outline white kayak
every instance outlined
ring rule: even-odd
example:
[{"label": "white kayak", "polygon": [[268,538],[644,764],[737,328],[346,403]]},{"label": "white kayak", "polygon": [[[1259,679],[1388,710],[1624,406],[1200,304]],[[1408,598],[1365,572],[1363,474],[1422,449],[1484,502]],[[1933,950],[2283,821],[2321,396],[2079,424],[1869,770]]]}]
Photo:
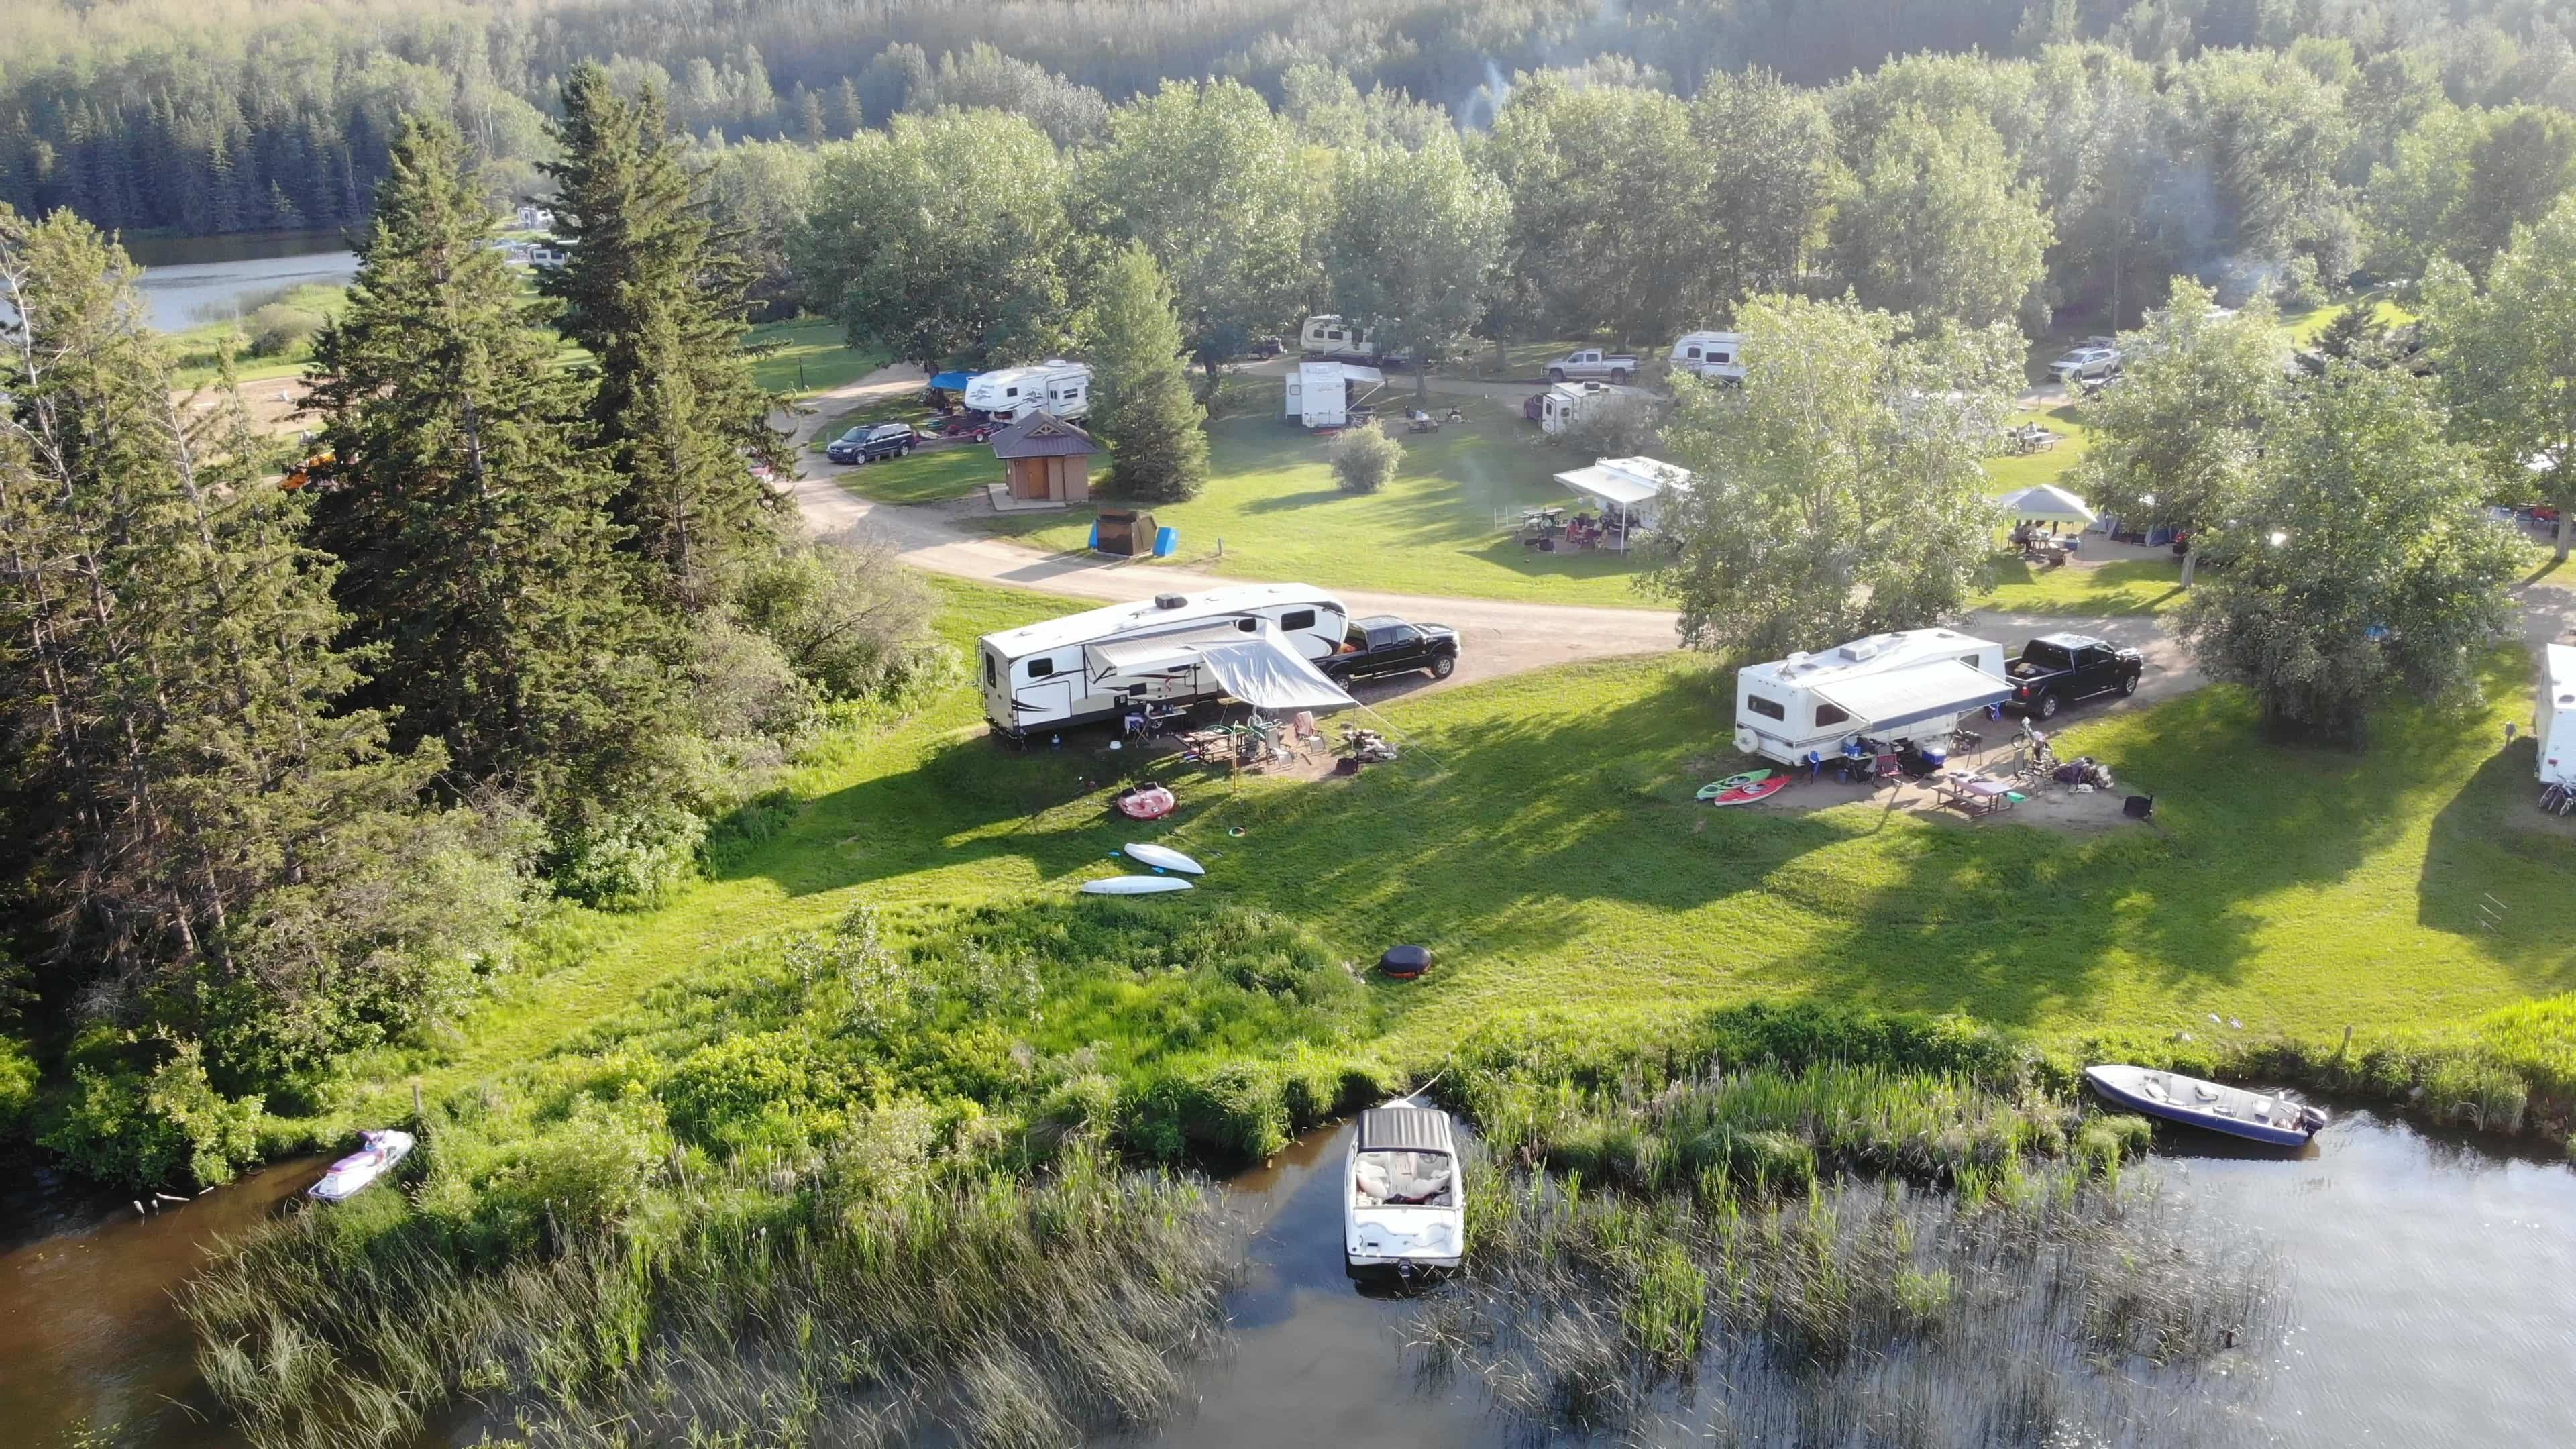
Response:
[{"label": "white kayak", "polygon": [[308,1190],[311,1197],[324,1201],[341,1202],[371,1184],[398,1164],[414,1146],[414,1137],[396,1129],[362,1132],[363,1150],[334,1162],[319,1181]]},{"label": "white kayak", "polygon": [[1204,867],[1191,856],[1170,848],[1150,843],[1128,843],[1121,848],[1127,857],[1147,866],[1194,875],[1205,875]]},{"label": "white kayak", "polygon": [[1085,893],[1109,895],[1140,895],[1189,890],[1193,887],[1189,881],[1168,877],[1130,875],[1091,880],[1083,883],[1079,889]]}]

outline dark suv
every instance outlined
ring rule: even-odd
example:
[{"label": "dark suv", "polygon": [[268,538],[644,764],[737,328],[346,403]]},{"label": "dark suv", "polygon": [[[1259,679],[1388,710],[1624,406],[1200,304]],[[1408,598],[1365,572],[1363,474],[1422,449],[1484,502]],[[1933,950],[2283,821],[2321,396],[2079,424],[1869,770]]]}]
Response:
[{"label": "dark suv", "polygon": [[856,425],[826,447],[826,458],[835,463],[859,463],[895,458],[910,452],[918,440],[915,431],[910,424],[888,423],[872,426]]},{"label": "dark suv", "polygon": [[2031,639],[2005,670],[2015,689],[2005,708],[2043,720],[2053,718],[2063,705],[2104,693],[2135,694],[2144,668],[2141,652],[2089,636],[2058,633]]},{"label": "dark suv", "polygon": [[1389,615],[1351,620],[1341,651],[1320,662],[1326,675],[1340,682],[1421,669],[1438,679],[1446,679],[1456,667],[1460,639],[1454,630],[1440,624],[1413,624]]}]

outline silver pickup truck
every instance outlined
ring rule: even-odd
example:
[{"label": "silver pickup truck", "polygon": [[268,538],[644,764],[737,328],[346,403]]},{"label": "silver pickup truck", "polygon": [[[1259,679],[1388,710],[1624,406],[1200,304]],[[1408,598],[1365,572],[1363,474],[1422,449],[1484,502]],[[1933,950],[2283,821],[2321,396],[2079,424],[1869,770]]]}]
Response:
[{"label": "silver pickup truck", "polygon": [[1546,364],[1545,375],[1549,382],[1597,380],[1623,385],[1637,374],[1638,358],[1631,354],[1609,354],[1597,349],[1579,349]]}]

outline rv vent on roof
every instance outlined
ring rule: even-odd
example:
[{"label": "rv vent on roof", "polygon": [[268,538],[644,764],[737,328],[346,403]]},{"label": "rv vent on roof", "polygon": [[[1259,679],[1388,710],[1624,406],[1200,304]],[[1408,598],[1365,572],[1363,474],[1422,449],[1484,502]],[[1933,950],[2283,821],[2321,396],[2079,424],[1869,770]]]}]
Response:
[{"label": "rv vent on roof", "polygon": [[1876,637],[1852,641],[1842,646],[1836,652],[1841,658],[1857,662],[1871,659],[1881,652],[1882,646]]},{"label": "rv vent on roof", "polygon": [[1181,609],[1188,603],[1186,596],[1174,593],[1157,594],[1153,600],[1155,608],[1163,610]]}]

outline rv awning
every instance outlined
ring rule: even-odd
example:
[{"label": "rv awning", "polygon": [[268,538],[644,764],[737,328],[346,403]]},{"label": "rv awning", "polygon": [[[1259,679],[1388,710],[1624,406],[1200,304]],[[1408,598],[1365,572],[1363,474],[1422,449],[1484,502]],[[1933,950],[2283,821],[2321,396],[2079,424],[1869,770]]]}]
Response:
[{"label": "rv awning", "polygon": [[1203,645],[1197,652],[1225,693],[1264,712],[1276,715],[1301,711],[1324,712],[1355,706],[1356,700],[1300,655],[1276,629],[1265,629],[1256,635],[1237,635],[1225,641]]},{"label": "rv awning", "polygon": [[1598,459],[1593,465],[1554,474],[1554,480],[1571,490],[1625,508],[1633,508],[1668,492],[1687,492],[1693,479],[1690,471],[1653,458]]},{"label": "rv awning", "polygon": [[2011,698],[2011,683],[1954,660],[1940,660],[1817,687],[1816,695],[1848,713],[1856,727],[1872,732],[1890,731],[1932,719],[1957,715]]},{"label": "rv awning", "polygon": [[940,372],[933,376],[928,383],[929,388],[943,391],[962,392],[973,378],[981,374],[960,370]]},{"label": "rv awning", "polygon": [[1114,639],[1086,646],[1089,664],[1095,677],[1144,674],[1196,667],[1202,663],[1202,646],[1239,638],[1250,638],[1230,622],[1219,626],[1137,638]]}]

